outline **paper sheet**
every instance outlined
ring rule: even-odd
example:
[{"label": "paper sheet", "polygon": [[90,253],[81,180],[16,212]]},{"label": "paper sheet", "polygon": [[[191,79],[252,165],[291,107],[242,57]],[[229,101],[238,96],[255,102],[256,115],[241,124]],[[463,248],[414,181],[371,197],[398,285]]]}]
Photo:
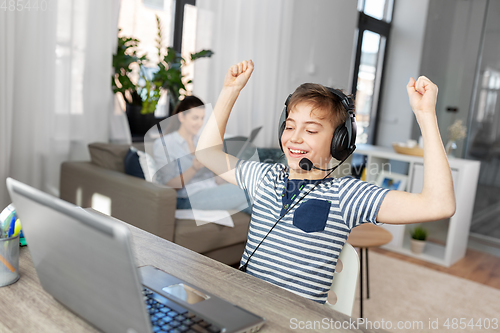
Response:
[{"label": "paper sheet", "polygon": [[198,226],[208,223],[214,223],[230,227],[234,227],[234,223],[228,211],[222,210],[209,210],[187,209],[177,209],[175,215],[175,219],[191,219],[195,221]]}]

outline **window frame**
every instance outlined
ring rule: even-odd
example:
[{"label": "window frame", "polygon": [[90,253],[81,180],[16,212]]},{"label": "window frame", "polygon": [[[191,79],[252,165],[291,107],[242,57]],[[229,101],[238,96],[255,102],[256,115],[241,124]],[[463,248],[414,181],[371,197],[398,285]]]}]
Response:
[{"label": "window frame", "polygon": [[[366,144],[375,144],[379,125],[379,119],[378,115],[381,104],[384,82],[384,76],[387,60],[387,52],[389,49],[389,42],[391,30],[392,12],[393,14],[396,0],[393,0],[390,20],[386,21],[377,19],[370,16],[361,11],[358,12],[358,25],[356,39],[356,46],[352,85],[351,90],[355,100],[356,97],[359,71],[361,62],[363,36],[365,31],[368,31],[381,35],[381,42],[379,52],[383,52],[381,64],[376,65],[377,66],[374,91],[374,98],[370,113],[370,129]],[[359,7],[364,8],[364,4]],[[385,44],[383,41],[382,37],[385,39]]]},{"label": "window frame", "polygon": [[181,53],[182,47],[183,26],[184,22],[184,6],[189,5],[196,6],[196,0],[175,0],[174,17],[173,41],[173,47],[177,52]]}]

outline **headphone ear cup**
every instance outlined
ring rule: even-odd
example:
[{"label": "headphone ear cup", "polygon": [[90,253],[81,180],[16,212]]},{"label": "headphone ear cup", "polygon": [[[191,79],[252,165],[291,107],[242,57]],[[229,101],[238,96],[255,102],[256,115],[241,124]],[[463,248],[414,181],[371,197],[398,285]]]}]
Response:
[{"label": "headphone ear cup", "polygon": [[348,138],[348,133],[347,129],[344,124],[336,128],[332,139],[331,148],[331,154],[333,158],[340,161],[344,159],[347,155],[349,153],[348,149],[349,145]]},{"label": "headphone ear cup", "polygon": [[279,145],[283,153],[283,146],[282,148],[281,138],[286,126],[287,112],[287,104],[291,95],[288,98],[282,111],[279,119],[278,138]]},{"label": "headphone ear cup", "polygon": [[278,131],[278,140],[281,151],[283,152],[283,149],[281,139],[283,133],[285,129],[286,123],[287,122],[282,122]]}]

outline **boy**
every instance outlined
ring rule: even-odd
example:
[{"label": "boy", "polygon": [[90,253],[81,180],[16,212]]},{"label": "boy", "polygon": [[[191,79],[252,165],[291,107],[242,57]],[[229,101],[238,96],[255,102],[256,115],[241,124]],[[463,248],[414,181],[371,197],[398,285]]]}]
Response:
[{"label": "boy", "polygon": [[[293,93],[288,103],[288,115],[281,139],[281,144],[289,165],[240,161],[222,151],[222,139],[231,110],[239,94],[250,78],[254,65],[251,60],[239,63],[228,70],[223,87],[211,117],[201,135],[195,155],[200,162],[230,183],[236,184],[247,191],[253,201],[252,216],[246,247],[241,262],[241,270],[307,298],[325,304],[339,254],[352,228],[362,223],[379,223],[402,224],[430,221],[451,217],[455,211],[455,201],[451,173],[438,129],[435,108],[438,88],[430,80],[422,76],[416,81],[411,77],[407,87],[410,104],[421,129],[424,142],[424,182],[422,192],[418,194],[388,190],[350,177],[326,178],[330,173],[323,170],[332,157],[330,148],[335,129],[343,124],[349,115],[341,100],[327,88],[313,84],[303,84]],[[310,159],[314,168],[304,168],[298,163],[304,158]]]}]

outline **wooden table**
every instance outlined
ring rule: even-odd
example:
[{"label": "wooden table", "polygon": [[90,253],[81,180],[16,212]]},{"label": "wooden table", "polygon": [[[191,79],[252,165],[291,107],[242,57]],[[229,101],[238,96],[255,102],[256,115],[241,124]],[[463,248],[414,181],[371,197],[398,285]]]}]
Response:
[{"label": "wooden table", "polygon": [[354,247],[360,247],[360,318],[363,318],[363,253],[364,249],[366,256],[366,274],[367,298],[369,298],[368,252],[369,247],[378,247],[389,243],[392,239],[392,234],[382,227],[369,223],[364,223],[352,229],[347,241],[350,244]]},{"label": "wooden table", "polygon": [[[380,330],[353,329],[348,326],[349,322],[356,322],[356,319],[346,316],[318,303],[311,301],[249,275],[231,267],[189,250],[137,228],[129,226],[132,233],[133,246],[138,266],[152,265],[195,285],[267,319],[267,321],[260,332],[305,331],[298,325],[318,322],[316,329],[307,329],[308,332],[333,331],[330,327],[323,326],[325,321],[347,323],[346,327],[334,331],[339,332],[380,332]],[[98,332],[92,326],[65,308],[42,289],[35,271],[28,248],[24,247],[20,252],[20,280],[9,286],[0,288],[0,332],[51,332]]]}]

